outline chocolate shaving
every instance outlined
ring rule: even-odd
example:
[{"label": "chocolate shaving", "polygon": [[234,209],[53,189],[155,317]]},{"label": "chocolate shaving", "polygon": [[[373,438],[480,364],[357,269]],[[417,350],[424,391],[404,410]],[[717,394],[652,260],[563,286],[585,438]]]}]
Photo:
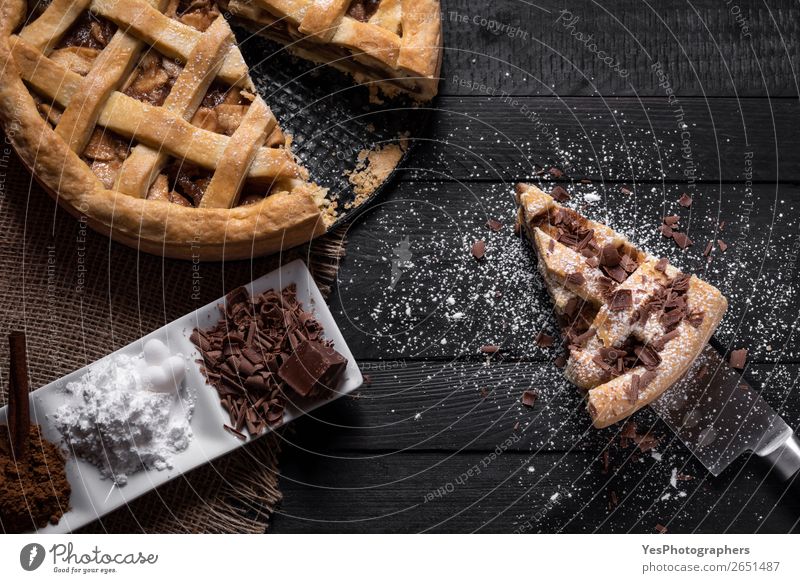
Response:
[{"label": "chocolate shaving", "polygon": [[481,352],[485,354],[493,354],[498,352],[501,350],[500,346],[494,345],[485,345],[480,348]]},{"label": "chocolate shaving", "polygon": [[535,404],[538,397],[538,391],[534,390],[525,390],[522,395],[521,400],[522,404],[527,407],[532,408]]},{"label": "chocolate shaving", "polygon": [[732,368],[740,370],[744,369],[747,361],[748,353],[748,348],[744,348],[731,351],[729,358],[729,363]]},{"label": "chocolate shaving", "polygon": [[713,247],[713,242],[709,241],[706,246],[703,252],[703,256],[708,257],[709,257],[712,251]]},{"label": "chocolate shaving", "polygon": [[699,328],[702,324],[704,320],[705,316],[704,311],[693,311],[686,316],[686,320],[695,328]]},{"label": "chocolate shaving", "polygon": [[631,289],[621,289],[614,292],[611,296],[609,303],[609,310],[614,311],[621,311],[629,308],[633,305]]},{"label": "chocolate shaving", "polygon": [[499,232],[502,229],[503,225],[499,220],[493,218],[489,218],[486,223],[486,227],[495,232]]},{"label": "chocolate shaving", "polygon": [[571,273],[567,275],[566,280],[569,283],[574,286],[579,286],[583,285],[586,281],[585,277],[579,272],[574,272],[576,273]]},{"label": "chocolate shaving", "polygon": [[602,276],[596,279],[596,284],[601,294],[607,294],[613,289],[615,284],[613,280],[604,276]]},{"label": "chocolate shaving", "polygon": [[592,268],[596,268],[599,266],[600,262],[598,257],[594,256],[590,257],[588,257],[585,261],[586,265]]},{"label": "chocolate shaving", "polygon": [[673,330],[661,336],[650,344],[658,352],[663,351],[667,343],[679,336],[679,330]]},{"label": "chocolate shaving", "polygon": [[664,217],[662,222],[670,227],[674,227],[678,224],[680,219],[679,216],[675,215],[672,215]]},{"label": "chocolate shaving", "polygon": [[668,259],[663,257],[659,259],[655,265],[654,269],[662,273],[666,273],[666,269],[668,264]]},{"label": "chocolate shaving", "polygon": [[659,534],[666,534],[668,531],[667,527],[662,525],[660,523],[656,524],[655,529]]},{"label": "chocolate shaving", "polygon": [[638,267],[638,264],[630,255],[624,254],[621,258],[620,262],[620,266],[629,274],[634,272]]},{"label": "chocolate shaving", "polygon": [[693,200],[692,199],[688,194],[684,193],[683,193],[678,201],[679,205],[685,208],[690,208],[692,205]]},{"label": "chocolate shaving", "polygon": [[570,201],[570,196],[568,192],[560,185],[556,185],[552,190],[550,194],[553,199],[560,203],[564,203]]},{"label": "chocolate shaving", "polygon": [[581,300],[576,297],[571,297],[567,302],[564,309],[564,312],[567,317],[571,319],[575,317],[578,313],[580,308]]},{"label": "chocolate shaving", "polygon": [[224,429],[239,439],[243,441],[247,439],[245,435],[239,431],[230,426],[226,424],[223,424]]},{"label": "chocolate shaving", "polygon": [[576,336],[572,339],[572,343],[579,347],[583,347],[596,333],[596,331],[594,328],[590,328],[582,333]]},{"label": "chocolate shaving", "polygon": [[602,248],[600,258],[600,264],[605,267],[614,267],[620,264],[621,257],[615,245],[609,243]]},{"label": "chocolate shaving", "polygon": [[628,278],[628,273],[623,267],[618,265],[619,266],[610,267],[602,266],[601,268],[604,273],[613,280],[618,283],[622,283]]},{"label": "chocolate shaving", "polygon": [[306,312],[297,300],[295,286],[289,286],[281,292],[270,290],[251,299],[245,288],[237,288],[227,295],[225,305],[220,307],[222,318],[216,326],[207,330],[195,329],[189,338],[202,354],[201,369],[209,384],[215,388],[230,419],[230,428],[239,433],[245,430],[252,435],[259,435],[270,426],[282,422],[287,395],[294,393],[312,398],[326,398],[331,396],[347,362],[333,347],[331,342],[322,340],[322,327],[310,312]]},{"label": "chocolate shaving", "polygon": [[659,227],[659,229],[663,237],[668,238],[672,238],[674,234],[674,233],[671,227],[665,224],[664,224]]},{"label": "chocolate shaving", "polygon": [[681,249],[685,249],[690,246],[693,245],[693,241],[684,233],[679,232],[675,231],[672,235],[672,237],[675,242]]},{"label": "chocolate shaving", "polygon": [[536,336],[535,341],[538,346],[545,348],[553,346],[554,342],[554,337],[541,330]]},{"label": "chocolate shaving", "polygon": [[634,404],[638,401],[640,388],[640,376],[634,373],[631,377],[631,381],[627,388],[626,395],[629,403]]},{"label": "chocolate shaving", "polygon": [[564,176],[564,175],[563,171],[556,167],[551,167],[548,171],[550,175],[554,177],[555,178],[560,178]]},{"label": "chocolate shaving", "polygon": [[728,244],[724,241],[718,238],[717,243],[721,252],[725,252],[728,248]]},{"label": "chocolate shaving", "polygon": [[634,348],[634,352],[639,360],[647,370],[654,370],[661,362],[661,358],[653,347],[648,345],[643,345]]},{"label": "chocolate shaving", "polygon": [[479,261],[483,259],[485,254],[486,246],[485,241],[481,240],[477,240],[472,246],[471,253],[474,258]]}]

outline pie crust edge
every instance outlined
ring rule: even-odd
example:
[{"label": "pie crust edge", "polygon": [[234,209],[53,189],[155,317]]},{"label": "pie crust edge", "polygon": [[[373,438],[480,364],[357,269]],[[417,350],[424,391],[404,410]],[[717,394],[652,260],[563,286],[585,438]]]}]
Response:
[{"label": "pie crust edge", "polygon": [[117,191],[107,190],[81,158],[69,148],[41,116],[12,56],[10,38],[25,13],[25,0],[6,0],[2,4],[0,15],[0,115],[8,140],[24,164],[48,193],[70,214],[85,217],[91,227],[119,242],[142,251],[174,258],[207,260],[240,259],[272,253],[304,243],[326,232],[334,218],[326,209],[325,189],[298,181],[290,190],[272,193],[259,203],[227,209],[186,208],[168,202],[135,198]]}]

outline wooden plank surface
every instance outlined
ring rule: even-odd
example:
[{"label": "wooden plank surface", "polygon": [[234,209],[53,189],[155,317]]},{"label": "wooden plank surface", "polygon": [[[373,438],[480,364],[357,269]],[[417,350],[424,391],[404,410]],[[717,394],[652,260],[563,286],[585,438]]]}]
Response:
[{"label": "wooden plank surface", "polygon": [[539,169],[556,165],[574,179],[587,178],[614,182],[711,181],[739,182],[754,181],[800,181],[800,135],[795,129],[800,110],[797,99],[680,98],[671,102],[664,96],[647,98],[553,97],[492,97],[471,95],[458,97],[440,97],[435,104],[430,135],[412,155],[409,166],[421,170],[404,174],[402,179],[431,179],[508,181],[534,177]]},{"label": "wooden plank surface", "polygon": [[443,94],[449,95],[474,93],[463,83],[483,85],[490,91],[522,95],[562,96],[593,95],[663,96],[663,79],[653,68],[658,62],[670,85],[678,95],[711,97],[722,96],[754,97],[798,95],[796,75],[800,61],[795,41],[800,33],[800,8],[790,0],[769,0],[764,3],[672,0],[636,2],[613,0],[575,2],[500,0],[482,4],[469,0],[444,0],[445,53]]},{"label": "wooden plank surface", "polygon": [[[663,438],[654,451],[643,453],[620,444],[618,427],[602,431],[592,430],[575,390],[555,379],[552,364],[529,364],[524,369],[500,365],[479,373],[476,366],[462,363],[441,366],[448,374],[434,374],[430,363],[391,370],[372,370],[386,363],[366,362],[374,381],[356,399],[346,398],[297,423],[284,436],[281,485],[286,499],[273,523],[273,532],[415,532],[420,531],[481,532],[652,532],[656,523],[666,524],[672,532],[796,532],[800,510],[796,491],[766,476],[764,466],[756,459],[738,461],[718,478],[713,478],[648,410],[633,416],[639,432]],[[748,375],[756,387],[768,387],[769,400],[789,419],[800,414],[800,399],[792,389],[799,365],[757,367]],[[532,410],[519,405],[519,393],[534,380],[543,391]],[[693,479],[673,481],[673,473]]]}]

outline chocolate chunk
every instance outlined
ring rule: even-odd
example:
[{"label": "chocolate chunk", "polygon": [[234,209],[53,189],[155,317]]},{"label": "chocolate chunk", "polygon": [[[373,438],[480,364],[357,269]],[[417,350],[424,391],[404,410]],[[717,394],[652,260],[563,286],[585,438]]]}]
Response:
[{"label": "chocolate chunk", "polygon": [[728,244],[724,241],[718,238],[717,243],[721,252],[725,252],[728,248]]},{"label": "chocolate chunk", "polygon": [[486,224],[486,227],[495,232],[499,232],[502,229],[503,225],[499,220],[493,218],[489,218]]},{"label": "chocolate chunk", "polygon": [[679,205],[680,205],[685,208],[690,208],[692,205],[693,200],[692,199],[688,194],[685,193],[684,192],[678,201]]},{"label": "chocolate chunk", "polygon": [[306,340],[284,361],[278,371],[278,376],[291,388],[302,397],[328,395],[335,390],[347,364],[347,359],[330,346],[318,341],[310,341]]},{"label": "chocolate chunk", "polygon": [[748,349],[743,348],[731,351],[729,358],[729,363],[731,367],[742,371],[745,367],[748,355]]},{"label": "chocolate chunk", "polygon": [[563,368],[565,367],[567,362],[567,357],[563,354],[559,354],[554,360],[554,364],[559,368]]},{"label": "chocolate chunk", "polygon": [[613,293],[610,299],[609,306],[609,310],[614,311],[621,311],[629,308],[633,305],[631,289],[620,289]]},{"label": "chocolate chunk", "polygon": [[481,240],[478,240],[472,245],[471,252],[473,256],[476,260],[481,260],[484,258],[486,247],[485,241]]},{"label": "chocolate chunk", "polygon": [[584,276],[580,272],[575,272],[567,275],[566,280],[569,283],[574,286],[580,286],[584,284],[586,280]]},{"label": "chocolate chunk", "polygon": [[594,256],[590,257],[588,257],[585,261],[586,265],[592,268],[596,268],[599,266],[600,262],[598,257]]},{"label": "chocolate chunk", "polygon": [[614,267],[620,264],[621,257],[615,245],[609,243],[602,248],[600,256],[600,264],[606,267]]},{"label": "chocolate chunk", "polygon": [[679,232],[675,231],[677,232],[673,232],[672,237],[675,242],[681,249],[685,249],[690,246],[693,245],[693,241],[684,233]]},{"label": "chocolate chunk", "polygon": [[668,264],[668,260],[669,259],[661,257],[657,262],[655,266],[655,270],[660,272],[662,273],[666,273],[666,269]]},{"label": "chocolate chunk", "polygon": [[570,200],[570,196],[568,192],[561,186],[557,185],[552,190],[550,194],[554,200],[560,203],[564,203]]},{"label": "chocolate chunk", "polygon": [[522,395],[521,400],[522,404],[527,407],[532,408],[535,404],[538,397],[538,391],[534,390],[525,390]]},{"label": "chocolate chunk", "polygon": [[535,341],[537,345],[544,348],[548,347],[552,347],[554,342],[554,337],[541,330],[537,335]]}]

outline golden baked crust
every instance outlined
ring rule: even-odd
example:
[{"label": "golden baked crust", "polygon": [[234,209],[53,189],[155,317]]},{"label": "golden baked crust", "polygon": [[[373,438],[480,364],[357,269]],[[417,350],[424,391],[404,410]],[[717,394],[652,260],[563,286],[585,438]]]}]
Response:
[{"label": "golden baked crust", "polygon": [[[618,422],[653,401],[682,377],[706,345],[727,309],[727,300],[715,287],[695,277],[682,274],[664,259],[659,260],[634,247],[627,239],[606,226],[589,220],[561,206],[534,185],[517,184],[518,225],[536,251],[541,272],[564,327],[570,353],[564,375],[580,388],[587,391],[587,407],[596,427],[601,428]],[[606,248],[614,261],[603,262]]]},{"label": "golden baked crust", "polygon": [[406,93],[420,101],[429,101],[437,94],[442,55],[441,9],[439,0],[333,0],[322,2],[315,0],[220,0],[226,9],[258,33],[286,45],[288,50],[304,59],[331,65],[351,75],[359,83],[375,85],[388,95]]},{"label": "golden baked crust", "polygon": [[[11,144],[42,185],[69,212],[84,217],[93,228],[137,249],[166,256],[209,260],[244,258],[295,246],[325,232],[331,220],[324,189],[306,181],[306,171],[297,164],[267,105],[253,91],[246,67],[223,17],[210,15],[201,31],[165,14],[173,0],[54,0],[44,12],[26,20],[25,0],[5,0],[0,7],[0,116]],[[143,75],[143,59],[154,52],[181,65],[164,102],[158,105],[130,95],[131,79]],[[64,36],[85,11],[119,26],[101,49],[72,46],[57,48]],[[179,161],[178,172],[190,164],[211,175],[196,206],[167,190],[163,171],[168,159]],[[106,152],[111,135],[128,140],[128,147],[117,161],[88,163],[86,146]],[[200,106],[212,83],[225,83],[240,101],[225,108]],[[257,184],[263,198],[247,205],[237,206],[245,182]],[[222,120],[211,130],[202,127],[203,121],[216,115]],[[200,108],[208,115],[198,119]]]}]

